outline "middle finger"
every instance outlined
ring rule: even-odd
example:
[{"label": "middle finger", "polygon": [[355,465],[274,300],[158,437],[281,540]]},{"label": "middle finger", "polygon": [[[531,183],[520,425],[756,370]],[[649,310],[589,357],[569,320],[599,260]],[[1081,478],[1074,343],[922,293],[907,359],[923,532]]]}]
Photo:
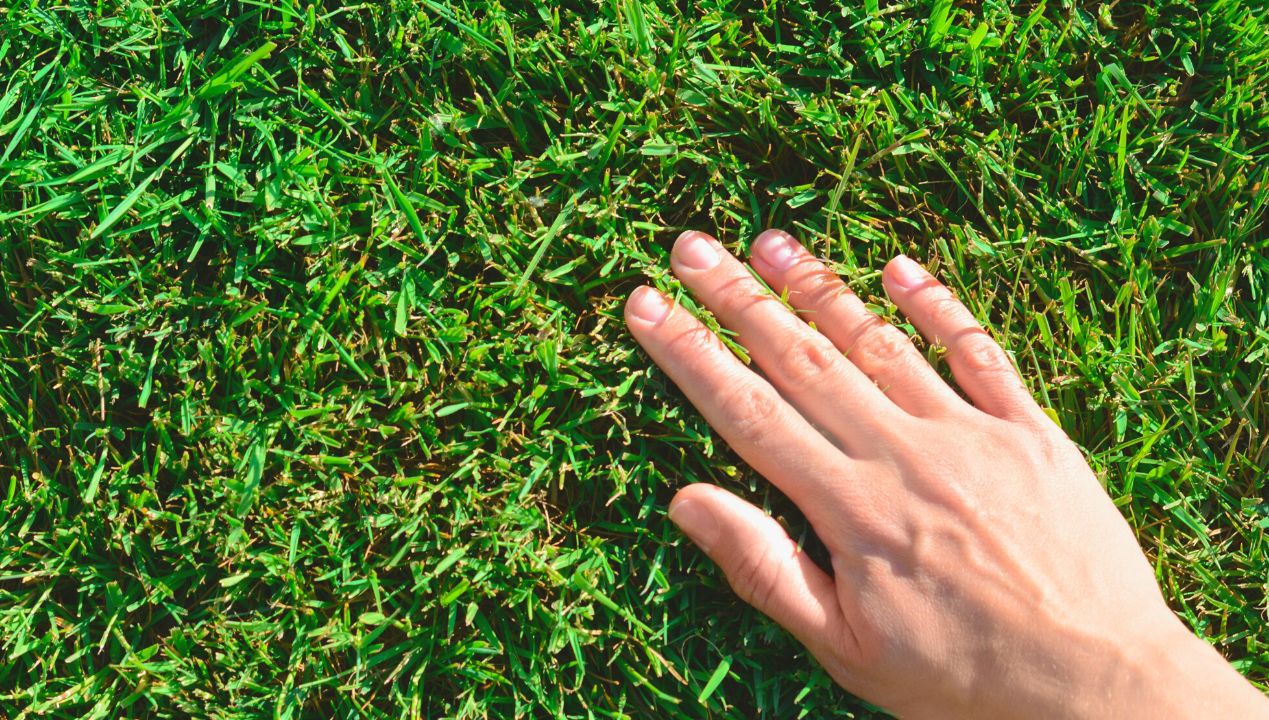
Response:
[{"label": "middle finger", "polygon": [[794,315],[756,280],[747,268],[727,252],[712,236],[690,230],[679,237],[671,254],[671,267],[683,283],[690,288],[727,328],[737,333],[737,337],[775,387],[815,424],[831,435],[851,457],[876,457],[881,446],[877,441],[900,422],[901,411],[826,338]]}]

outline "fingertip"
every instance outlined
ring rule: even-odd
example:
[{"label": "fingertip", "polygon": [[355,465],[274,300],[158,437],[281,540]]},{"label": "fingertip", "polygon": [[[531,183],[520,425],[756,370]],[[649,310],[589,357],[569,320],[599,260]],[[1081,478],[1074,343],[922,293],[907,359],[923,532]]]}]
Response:
[{"label": "fingertip", "polygon": [[663,294],[651,286],[643,285],[632,292],[625,303],[625,316],[628,324],[633,319],[648,325],[656,325],[664,320],[672,306],[668,298]]},{"label": "fingertip", "polygon": [[714,493],[725,492],[713,485],[706,483],[693,483],[679,489],[669,504],[668,513],[673,514],[675,510],[681,503],[689,501],[712,501]]},{"label": "fingertip", "polygon": [[783,230],[773,228],[764,231],[756,237],[751,247],[751,256],[770,269],[778,272],[786,270],[793,266],[804,251],[802,247],[793,237]]},{"label": "fingertip", "polygon": [[717,543],[722,533],[722,521],[720,517],[720,510],[712,495],[718,489],[706,484],[694,484],[680,490],[671,501],[667,516],[707,554]]},{"label": "fingertip", "polygon": [[681,233],[676,240],[671,253],[671,261],[676,273],[684,269],[695,271],[705,271],[717,266],[722,259],[724,251],[716,240],[707,234],[698,231],[691,230]]},{"label": "fingertip", "polygon": [[933,277],[918,262],[900,253],[888,262],[883,271],[883,280],[888,288],[893,288],[905,293],[909,293],[932,281]]},{"label": "fingertip", "polygon": [[728,526],[751,526],[757,521],[767,517],[766,513],[742,497],[726,489],[710,483],[693,483],[678,490],[668,506],[667,513],[676,523],[681,514],[681,510],[689,505],[710,508],[721,523]]},{"label": "fingertip", "polygon": [[777,247],[781,245],[791,243],[798,246],[796,239],[792,235],[780,228],[768,228],[757,235],[752,244],[752,249],[756,252],[769,247]]}]

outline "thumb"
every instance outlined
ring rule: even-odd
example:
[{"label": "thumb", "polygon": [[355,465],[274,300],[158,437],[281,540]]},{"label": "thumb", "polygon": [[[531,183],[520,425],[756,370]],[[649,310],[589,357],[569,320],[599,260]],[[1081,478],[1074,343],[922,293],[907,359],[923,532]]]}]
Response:
[{"label": "thumb", "polygon": [[839,631],[842,616],[833,580],[800,549],[777,522],[758,508],[726,490],[707,484],[694,484],[681,489],[670,504],[669,517],[722,569],[734,591],[743,599],[787,629],[812,650],[823,646],[823,641]]}]

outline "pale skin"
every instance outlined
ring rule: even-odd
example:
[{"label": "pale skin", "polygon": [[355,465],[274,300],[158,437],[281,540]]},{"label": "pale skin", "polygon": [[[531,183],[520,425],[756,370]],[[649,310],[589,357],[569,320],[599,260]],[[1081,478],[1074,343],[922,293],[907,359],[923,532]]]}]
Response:
[{"label": "pale skin", "polygon": [[[1003,350],[954,296],[916,262],[900,255],[886,265],[882,280],[890,298],[930,343],[945,349],[944,358],[968,402],[944,382],[903,332],[871,313],[837,276],[786,233],[769,229],[754,241],[748,268],[706,233],[688,232],[678,238],[670,259],[674,273],[751,355],[747,366],[690,313],[653,288],[641,287],[630,296],[625,313],[631,333],[737,453],[798,505],[831,555],[831,574],[813,563],[775,520],[733,493],[705,483],[683,487],[670,504],[669,517],[719,565],[736,593],[800,640],[843,688],[902,717],[1269,718],[1269,701],[1172,613],[1131,530],[1075,446],[1036,404]],[[749,268],[788,302],[766,292]]]}]

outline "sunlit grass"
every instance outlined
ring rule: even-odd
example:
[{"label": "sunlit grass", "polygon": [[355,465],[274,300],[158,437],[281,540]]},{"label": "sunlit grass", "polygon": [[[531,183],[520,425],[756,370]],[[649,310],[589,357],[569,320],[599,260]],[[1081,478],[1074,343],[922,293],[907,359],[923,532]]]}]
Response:
[{"label": "sunlit grass", "polygon": [[1269,677],[1266,624],[1269,296],[1269,40],[1256,2],[955,3],[948,1],[665,5],[631,0],[591,4],[143,1],[0,4],[0,473],[0,717],[571,717],[868,717],[782,631],[742,604],[663,517],[666,501],[684,482],[715,481],[770,507],[799,535],[806,528],[792,508],[732,456],[622,330],[620,302],[641,281],[678,291],[665,269],[668,245],[683,228],[711,230],[738,252],[765,226],[790,228],[850,278],[856,291],[889,315],[876,270],[903,251],[939,273],[1010,348],[1034,392],[1081,445],[1150,552],[1171,605],[1257,683]]}]

